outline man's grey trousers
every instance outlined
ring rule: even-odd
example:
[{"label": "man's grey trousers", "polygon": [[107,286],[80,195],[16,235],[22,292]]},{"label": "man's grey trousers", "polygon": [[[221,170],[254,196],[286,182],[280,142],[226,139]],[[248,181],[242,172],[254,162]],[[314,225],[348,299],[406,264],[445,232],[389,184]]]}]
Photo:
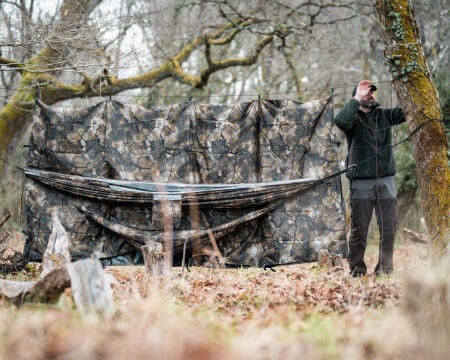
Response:
[{"label": "man's grey trousers", "polygon": [[391,273],[393,269],[393,256],[394,240],[396,228],[396,194],[393,176],[388,176],[377,179],[352,179],[350,182],[351,202],[351,234],[349,244],[349,258],[350,272],[355,275],[362,275],[366,273],[367,269],[364,259],[364,255],[367,243],[367,238],[368,230],[374,208],[380,233],[379,260],[375,270],[376,273],[384,272]]}]

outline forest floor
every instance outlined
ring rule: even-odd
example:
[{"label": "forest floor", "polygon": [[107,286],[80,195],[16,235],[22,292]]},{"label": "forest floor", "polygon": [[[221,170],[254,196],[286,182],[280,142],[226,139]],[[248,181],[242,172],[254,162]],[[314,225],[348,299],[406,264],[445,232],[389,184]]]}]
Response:
[{"label": "forest floor", "polygon": [[[350,277],[346,260],[343,268],[328,268],[314,263],[277,267],[274,271],[255,268],[221,269],[194,267],[187,271],[176,268],[168,279],[148,278],[143,267],[111,267],[106,270],[112,277],[116,312],[111,318],[94,314],[80,315],[74,307],[69,288],[53,305],[26,303],[20,307],[0,301],[0,359],[271,359],[444,359],[449,353],[450,308],[448,259],[438,266],[431,267],[426,259],[426,247],[411,243],[396,245],[394,263],[396,271],[391,277],[376,277],[372,274],[356,279]],[[13,277],[19,280],[29,279],[39,276],[39,267],[30,266]],[[375,267],[378,250],[375,244],[368,247],[366,258],[370,271]]]}]

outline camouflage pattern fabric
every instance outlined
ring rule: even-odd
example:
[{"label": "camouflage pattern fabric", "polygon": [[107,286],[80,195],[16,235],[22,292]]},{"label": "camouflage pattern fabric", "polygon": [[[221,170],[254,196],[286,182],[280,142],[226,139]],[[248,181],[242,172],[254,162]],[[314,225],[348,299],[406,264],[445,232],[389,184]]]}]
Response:
[{"label": "camouflage pattern fabric", "polygon": [[[175,246],[180,246],[186,242],[209,237],[209,230],[215,238],[219,238],[235,230],[238,226],[242,225],[263,215],[281,205],[283,200],[293,196],[326,180],[312,178],[249,184],[203,184],[199,185],[177,184],[158,184],[143,182],[126,181],[83,177],[27,168],[23,170],[27,176],[41,183],[73,195],[101,201],[128,202],[138,202],[152,205],[152,226],[156,229],[163,229],[165,221],[170,223],[172,240]],[[252,212],[211,229],[177,230],[181,220],[183,206],[218,209],[254,207],[258,205],[266,205],[266,207]],[[126,238],[130,244],[140,250],[141,246],[150,242],[164,242],[163,231],[142,231],[112,222],[101,216],[93,213],[83,206],[77,208],[89,218],[111,231]]]},{"label": "camouflage pattern fabric", "polygon": [[[333,107],[329,97],[301,104],[290,100],[261,100],[231,105],[200,104],[191,102],[151,109],[109,100],[81,110],[52,109],[39,101],[33,126],[27,166],[31,169],[52,172],[46,182],[29,176],[26,185],[28,247],[32,258],[38,258],[45,250],[50,232],[50,214],[55,207],[70,239],[72,258],[98,257],[106,264],[135,263],[140,261],[138,247],[130,234],[146,238],[159,238],[163,230],[162,201],[169,202],[175,245],[175,257],[179,257],[182,240],[188,236],[203,237],[210,228],[220,235],[217,242],[227,264],[260,266],[317,260],[317,251],[324,249],[346,255],[345,218],[339,176],[325,182],[313,182],[299,191],[297,186],[274,186],[269,189],[230,188],[230,184],[249,184],[310,178],[317,180],[339,171],[333,123]],[[188,191],[180,198],[158,200],[151,191],[135,189],[113,189],[115,184],[106,184],[102,179],[149,183],[161,193],[166,193],[167,184],[222,184],[216,191]],[[191,212],[196,212],[197,224],[192,221]]]}]

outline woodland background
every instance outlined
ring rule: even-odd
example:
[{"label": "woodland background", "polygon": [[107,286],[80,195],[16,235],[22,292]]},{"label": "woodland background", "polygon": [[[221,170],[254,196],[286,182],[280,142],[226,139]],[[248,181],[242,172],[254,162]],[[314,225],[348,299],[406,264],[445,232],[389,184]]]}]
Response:
[{"label": "woodland background", "polygon": [[[352,89],[361,79],[371,79],[378,86],[377,100],[385,107],[407,104],[409,122],[393,129],[395,143],[405,138],[414,128],[432,118],[440,119],[421,129],[412,140],[395,147],[400,228],[406,227],[422,233],[431,224],[430,244],[437,238],[438,249],[445,249],[448,242],[448,192],[449,76],[449,0],[382,0],[372,1],[280,0],[241,1],[233,0],[60,0],[0,0],[0,157],[24,167],[36,93],[43,102],[54,106],[85,107],[110,97],[125,102],[136,102],[148,107],[192,100],[205,103],[232,103],[261,97],[272,99],[286,98],[304,101],[330,95],[334,87],[335,114],[350,98]],[[430,257],[430,246],[403,239],[401,232],[397,235],[393,277],[368,275],[360,280],[349,277],[347,264],[335,267],[316,263],[282,267],[273,271],[260,269],[223,269],[192,267],[189,272],[174,268],[169,278],[149,278],[142,267],[111,267],[106,270],[113,280],[114,312],[112,317],[81,313],[75,307],[70,288],[54,304],[26,303],[19,306],[0,298],[0,359],[95,359],[132,357],[138,359],[299,359],[437,359],[448,358],[450,326],[449,255]],[[0,220],[10,210],[14,216],[1,230],[22,230],[22,174],[0,161]],[[378,252],[378,232],[373,221],[366,257],[369,269],[375,268]],[[20,281],[40,278],[40,264],[29,264],[24,270],[1,277]],[[411,88],[419,94],[417,112],[410,111]],[[403,49],[419,58],[419,44],[428,63],[410,59]],[[433,86],[428,92],[424,79],[429,75],[440,96],[437,100]],[[345,137],[340,133],[342,161],[346,153]],[[440,161],[424,157],[434,153]],[[415,15],[417,28],[409,21]],[[345,192],[349,188],[343,176]]]},{"label": "woodland background", "polygon": [[[15,130],[9,132],[1,125],[0,155],[19,165],[24,165],[34,100],[34,91],[37,83],[43,102],[60,106],[84,107],[102,100],[109,95],[123,102],[136,102],[148,107],[185,101],[191,97],[195,101],[209,103],[229,103],[254,99],[260,94],[266,98],[287,98],[303,101],[329,95],[334,87],[335,114],[349,98],[353,87],[363,78],[378,82],[378,101],[385,107],[397,106],[397,97],[388,80],[392,78],[385,64],[384,49],[378,17],[374,6],[365,1],[310,2],[270,1],[126,1],[87,1],[84,8],[69,1],[1,1],[0,64],[0,107],[5,117],[14,118]],[[449,77],[448,0],[421,1],[413,3],[424,50],[440,99],[444,122],[449,118]],[[408,142],[394,149],[399,170],[396,179],[399,204],[400,224],[417,231],[423,231],[414,170],[414,159]],[[13,223],[18,229],[20,222],[21,175],[14,170],[2,166],[3,174],[0,184],[0,218],[8,211],[13,211]],[[408,135],[406,124],[394,129],[394,142]],[[173,59],[179,66],[174,70],[166,71]],[[345,158],[345,139],[340,133],[343,144],[341,159]],[[23,64],[27,64],[31,72],[23,73]],[[114,79],[125,79],[119,84],[112,86]]]}]

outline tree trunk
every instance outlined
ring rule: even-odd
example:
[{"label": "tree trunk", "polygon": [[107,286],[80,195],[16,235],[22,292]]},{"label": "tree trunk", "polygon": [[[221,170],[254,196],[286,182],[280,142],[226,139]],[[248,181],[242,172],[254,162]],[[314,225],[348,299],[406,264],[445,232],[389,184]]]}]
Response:
[{"label": "tree trunk", "polygon": [[[49,68],[51,63],[57,60],[58,56],[64,53],[61,42],[56,42],[50,37],[43,48],[32,58],[25,65],[14,61],[11,63],[8,59],[0,58],[0,64],[7,66],[11,65],[18,68],[21,78],[18,86],[19,90],[9,99],[7,104],[0,110],[0,156],[4,158],[8,158],[12,155],[19,140],[32,120],[35,96],[36,89],[40,89],[41,98],[49,104],[53,104],[58,101],[73,98],[73,94],[74,87],[67,86],[65,89],[58,89],[60,82],[56,81],[49,73],[43,71]],[[57,35],[66,28],[76,28],[82,26],[86,21],[87,15],[95,9],[103,0],[64,0],[61,5],[60,10],[60,15],[53,31]],[[0,176],[3,173],[4,163],[0,161]],[[38,72],[28,71],[29,65],[35,70],[39,68]],[[47,84],[52,81],[54,84]]]},{"label": "tree trunk", "polygon": [[70,279],[69,274],[65,266],[62,266],[53,270],[37,281],[24,282],[22,281],[16,281],[0,279],[0,298],[5,298],[13,301],[19,304],[28,298],[40,300],[47,302],[55,301],[64,290],[66,288],[70,286]]},{"label": "tree trunk", "polygon": [[[414,16],[414,11],[408,0],[377,0],[376,4],[383,38],[385,45],[385,57],[391,73],[395,81],[395,85],[399,101],[406,116],[410,132],[431,119],[443,119],[439,106],[439,97],[431,78],[420,41],[418,28]],[[436,256],[442,255],[447,247],[449,211],[449,197],[448,193],[450,177],[447,161],[447,153],[448,145],[443,124],[433,120],[415,134],[411,140],[416,166],[416,175],[429,239],[432,249],[432,253]]]}]

